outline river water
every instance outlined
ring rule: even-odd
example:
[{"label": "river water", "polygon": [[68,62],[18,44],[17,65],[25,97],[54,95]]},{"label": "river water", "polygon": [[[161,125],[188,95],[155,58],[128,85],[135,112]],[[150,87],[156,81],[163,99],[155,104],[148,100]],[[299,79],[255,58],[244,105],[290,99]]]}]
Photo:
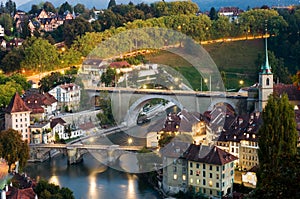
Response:
[{"label": "river water", "polygon": [[29,163],[24,171],[32,178],[39,180],[43,178],[62,187],[67,187],[72,190],[76,199],[155,199],[160,198],[159,193],[153,189],[151,185],[141,179],[136,175],[123,172],[112,169],[100,163],[90,154],[85,154],[83,163],[72,165],[67,165],[67,157],[60,155],[56,156],[56,157],[42,163]]},{"label": "river water", "polygon": [[[154,199],[161,198],[158,192],[144,179],[139,178],[137,174],[132,174],[116,170],[102,164],[96,156],[89,153],[84,155],[84,160],[81,164],[69,165],[67,163],[67,157],[63,155],[56,156],[50,160],[40,163],[29,163],[24,170],[28,176],[37,180],[44,179],[61,187],[67,187],[72,190],[76,199]],[[144,133],[151,124],[145,124],[147,125],[138,126],[131,128],[129,132],[120,132],[111,136],[108,136],[111,144],[117,144],[122,145],[127,143],[129,135],[132,137],[133,143],[137,145],[144,145],[145,143],[144,136],[138,136]],[[123,156],[120,159],[122,169],[126,171],[134,171],[138,170],[134,162],[137,162],[136,157],[132,157],[130,156]],[[152,119],[150,123],[154,123],[165,118],[167,113],[181,111],[175,106],[167,109],[165,115],[158,116]],[[98,143],[107,142],[106,138],[102,138],[105,140],[95,140],[92,144]]]}]

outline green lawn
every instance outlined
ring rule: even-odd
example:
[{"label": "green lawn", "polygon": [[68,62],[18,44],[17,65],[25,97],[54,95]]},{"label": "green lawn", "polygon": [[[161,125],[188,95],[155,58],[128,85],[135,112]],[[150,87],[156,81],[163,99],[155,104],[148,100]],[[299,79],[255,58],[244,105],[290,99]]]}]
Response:
[{"label": "green lawn", "polygon": [[[218,67],[220,71],[224,71],[226,75],[226,89],[237,89],[243,86],[248,86],[252,85],[258,81],[257,67],[255,64],[258,54],[264,52],[264,45],[263,40],[259,39],[255,40],[251,40],[230,42],[216,43],[205,45],[203,46],[207,51]],[[155,53],[146,55],[146,59],[150,61],[150,63],[157,63],[167,65],[173,67],[181,73],[190,83],[194,89],[200,90],[200,85],[201,78],[197,70],[188,62],[182,58],[175,54],[171,53],[167,51],[160,51]],[[244,81],[243,85],[239,84],[240,80]]]}]

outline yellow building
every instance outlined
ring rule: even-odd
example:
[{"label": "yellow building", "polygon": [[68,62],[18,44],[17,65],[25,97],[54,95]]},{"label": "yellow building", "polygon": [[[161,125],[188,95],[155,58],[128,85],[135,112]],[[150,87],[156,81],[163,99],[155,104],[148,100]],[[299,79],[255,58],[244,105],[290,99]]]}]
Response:
[{"label": "yellow building", "polygon": [[209,197],[220,198],[223,196],[232,194],[233,187],[234,173],[234,162],[237,158],[229,153],[215,146],[196,145],[192,144],[185,153],[184,157],[187,161],[188,185],[194,188],[195,192],[199,192]]}]

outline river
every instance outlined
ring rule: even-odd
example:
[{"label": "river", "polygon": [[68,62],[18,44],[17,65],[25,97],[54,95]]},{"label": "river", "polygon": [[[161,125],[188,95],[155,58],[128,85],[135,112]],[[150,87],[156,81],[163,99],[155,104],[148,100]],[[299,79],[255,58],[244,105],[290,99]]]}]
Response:
[{"label": "river", "polygon": [[43,178],[49,181],[62,187],[67,187],[72,190],[76,199],[150,199],[154,199],[161,198],[158,192],[152,188],[152,187],[149,183],[142,180],[135,174],[131,174],[115,170],[103,165],[93,158],[91,154],[85,154],[83,163],[72,165],[67,165],[67,159],[64,155],[59,155],[52,159],[41,163],[29,163],[24,170],[30,177],[38,180]]},{"label": "river", "polygon": [[[52,183],[56,184],[62,187],[67,187],[72,190],[76,199],[154,199],[161,198],[158,192],[146,181],[139,178],[137,174],[132,174],[120,171],[110,168],[103,164],[95,158],[96,156],[89,153],[84,155],[84,160],[81,164],[69,165],[67,163],[67,157],[62,155],[56,156],[50,160],[40,163],[29,163],[24,170],[28,176],[37,180],[45,179]],[[104,138],[92,141],[95,144],[110,141],[111,144],[118,144],[122,145],[128,143],[128,137],[132,138],[134,144],[140,145],[145,144],[145,130],[152,124],[147,124],[140,126],[136,126],[125,132],[120,132],[111,136],[108,136],[109,139]],[[136,157],[124,156],[120,159],[121,161],[123,170],[130,171],[134,171],[139,169],[135,167]],[[165,118],[167,113],[181,111],[175,106],[167,109],[165,114],[153,118],[150,123],[154,123]]]}]

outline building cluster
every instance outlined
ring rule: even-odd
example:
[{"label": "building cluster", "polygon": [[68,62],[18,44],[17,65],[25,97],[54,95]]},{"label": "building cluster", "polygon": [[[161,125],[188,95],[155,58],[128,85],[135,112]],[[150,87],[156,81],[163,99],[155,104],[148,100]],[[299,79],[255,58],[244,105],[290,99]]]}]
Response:
[{"label": "building cluster", "polygon": [[62,84],[55,87],[47,93],[41,93],[35,89],[31,89],[27,91],[21,96],[17,93],[14,95],[9,104],[4,111],[5,129],[11,128],[20,132],[23,139],[28,141],[28,143],[36,144],[45,143],[52,143],[58,139],[67,139],[82,136],[87,128],[79,125],[71,124],[67,122],[59,116],[61,110],[71,112],[79,110],[81,90],[80,86],[73,83],[68,84]]},{"label": "building cluster", "polygon": [[[261,114],[267,103],[268,96],[273,93],[280,95],[284,93],[288,95],[290,102],[295,108],[297,128],[300,138],[300,91],[295,85],[273,84],[273,75],[269,64],[266,43],[266,59],[265,64],[261,66],[261,70],[259,74],[259,83],[248,90],[248,96],[251,101],[251,94],[255,93],[256,98],[254,105],[254,111],[249,114],[238,115],[230,104],[222,103],[215,105],[213,109],[202,114],[196,113],[190,113],[184,110],[177,114],[172,113],[167,116],[165,121],[161,121],[149,127],[150,132],[147,135],[147,147],[158,147],[161,139],[166,135],[174,135],[174,139],[168,144],[159,149],[163,159],[163,172],[160,184],[163,190],[166,194],[171,195],[192,190],[196,193],[202,195],[212,198],[221,198],[227,196],[232,196],[233,184],[235,180],[248,186],[255,187],[257,181],[255,173],[259,165],[258,152],[259,147],[258,142],[258,132],[259,128],[262,124]],[[241,172],[238,180],[234,175],[236,168]],[[190,139],[185,138],[190,135]]]},{"label": "building cluster", "polygon": [[76,15],[67,11],[61,15],[60,15],[56,13],[48,12],[43,9],[41,9],[39,13],[35,15],[29,15],[26,13],[22,11],[17,11],[14,17],[14,22],[15,20],[17,30],[21,32],[24,26],[27,22],[28,20],[28,27],[31,33],[35,31],[39,31],[50,32],[55,30],[61,25],[63,25],[66,20],[71,20],[75,19]]}]

